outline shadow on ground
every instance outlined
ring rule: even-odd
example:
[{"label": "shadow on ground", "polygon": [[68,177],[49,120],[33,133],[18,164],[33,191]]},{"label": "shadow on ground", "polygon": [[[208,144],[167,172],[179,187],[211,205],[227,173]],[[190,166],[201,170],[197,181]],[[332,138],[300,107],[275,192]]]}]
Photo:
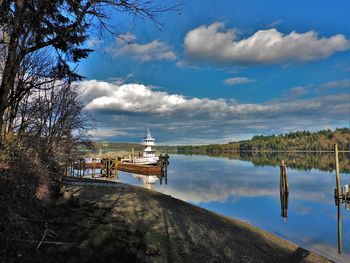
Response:
[{"label": "shadow on ground", "polygon": [[137,187],[117,183],[115,187],[87,186],[65,186],[65,196],[52,212],[52,217],[56,218],[47,227],[55,232],[60,236],[46,240],[65,242],[70,244],[43,244],[39,251],[40,258],[46,262],[195,262],[327,262],[326,260],[295,245],[240,221],[224,217],[173,198],[169,196]]}]

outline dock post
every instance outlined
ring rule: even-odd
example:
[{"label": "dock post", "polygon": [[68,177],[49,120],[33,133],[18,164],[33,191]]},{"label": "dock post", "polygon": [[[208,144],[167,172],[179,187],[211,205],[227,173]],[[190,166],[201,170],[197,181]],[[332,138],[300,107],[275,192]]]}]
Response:
[{"label": "dock post", "polygon": [[336,178],[337,192],[337,196],[338,200],[341,199],[341,193],[340,184],[340,180],[339,163],[338,144],[335,144],[335,158],[336,174]]},{"label": "dock post", "polygon": [[109,177],[112,177],[112,159],[109,159]]},{"label": "dock post", "polygon": [[288,179],[286,170],[286,166],[284,160],[281,161],[280,172],[280,192],[284,192],[287,193],[289,192],[288,188]]},{"label": "dock post", "polygon": [[281,215],[283,219],[284,223],[286,221],[288,213],[288,203],[289,191],[287,174],[286,167],[284,160],[281,161],[280,172],[280,193],[281,211]]},{"label": "dock post", "polygon": [[115,161],[115,176],[118,180],[119,179],[118,176],[118,158],[116,158]]},{"label": "dock post", "polygon": [[108,175],[107,176],[108,178],[112,176],[111,165],[111,159],[108,159],[107,163],[108,161],[108,169],[107,173]]},{"label": "dock post", "polygon": [[81,177],[81,159],[79,159],[79,177]]},{"label": "dock post", "polygon": [[92,163],[93,161],[92,166],[92,178],[94,178],[95,174],[95,164],[96,166],[95,160],[96,162],[95,158],[92,158]]}]

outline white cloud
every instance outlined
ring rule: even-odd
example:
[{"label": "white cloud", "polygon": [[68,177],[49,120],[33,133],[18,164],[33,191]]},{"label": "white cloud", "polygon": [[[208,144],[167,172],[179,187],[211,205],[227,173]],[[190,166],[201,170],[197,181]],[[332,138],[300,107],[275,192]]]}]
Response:
[{"label": "white cloud", "polygon": [[84,90],[84,96],[88,102],[86,106],[86,110],[97,110],[99,109],[130,112],[151,113],[164,113],[174,111],[187,101],[182,95],[172,95],[162,91],[156,91],[150,87],[140,84],[124,84],[120,85],[117,83],[100,82],[95,80],[81,82]]},{"label": "white cloud", "polygon": [[185,60],[180,60],[176,62],[175,66],[179,68],[185,68],[189,66],[189,63]]},{"label": "white cloud", "polygon": [[100,41],[102,40],[96,37],[94,37],[90,38],[87,42],[87,46],[92,49],[97,49],[99,48],[102,41]]},{"label": "white cloud", "polygon": [[[312,130],[328,127],[342,126],[348,123],[349,96],[342,94],[330,95],[309,99],[283,99],[268,101],[264,103],[240,103],[234,100],[199,98],[189,98],[179,94],[173,94],[148,86],[132,83],[128,84],[112,83],[94,80],[79,82],[83,93],[82,95],[86,103],[86,108],[95,118],[99,130],[110,130],[118,127],[119,136],[115,136],[116,140],[124,136],[121,132],[127,132],[130,139],[135,135],[136,140],[142,135],[136,135],[136,131],[149,127],[156,132],[163,143],[206,143],[223,142],[227,138],[246,136],[248,134],[276,133],[308,128]],[[106,137],[113,139],[113,133],[105,133]],[[283,126],[278,125],[283,122]],[[99,133],[100,138],[103,133]]]},{"label": "white cloud", "polygon": [[338,88],[349,88],[350,86],[350,79],[342,79],[344,80],[331,81],[321,86],[321,88],[327,89]]},{"label": "white cloud", "polygon": [[255,80],[247,78],[248,77],[236,77],[232,78],[229,78],[224,80],[224,83],[228,85],[236,85],[248,83],[252,83],[256,81]]},{"label": "white cloud", "polygon": [[128,34],[121,35],[112,46],[108,47],[107,50],[109,52],[114,56],[119,57],[117,56],[122,56],[131,55],[133,59],[138,60],[144,61],[159,60],[175,60],[177,55],[173,52],[168,45],[158,40],[157,39],[145,44],[134,43],[136,40],[136,36],[131,33],[126,33]]},{"label": "white cloud", "polygon": [[94,130],[90,130],[88,133],[88,134],[97,139],[104,138],[108,138],[122,135],[124,136],[128,136],[128,133],[123,131],[119,131],[119,129],[115,128],[116,129],[110,128],[112,129],[104,130],[100,130],[98,129]]},{"label": "white cloud", "polygon": [[289,90],[289,94],[293,96],[300,96],[308,94],[309,90],[308,92],[308,87],[302,86],[298,86],[296,87],[290,88]]},{"label": "white cloud", "polygon": [[248,37],[239,40],[236,29],[226,29],[224,23],[217,22],[208,26],[203,25],[188,32],[185,37],[184,41],[185,53],[191,59],[197,61],[205,61],[220,64],[240,64],[244,65],[255,64],[267,64],[285,62],[306,62],[325,58],[336,52],[350,49],[350,41],[343,35],[339,34],[326,38],[319,38],[315,31],[310,31],[303,33],[292,32],[286,35],[274,29],[260,30]]}]

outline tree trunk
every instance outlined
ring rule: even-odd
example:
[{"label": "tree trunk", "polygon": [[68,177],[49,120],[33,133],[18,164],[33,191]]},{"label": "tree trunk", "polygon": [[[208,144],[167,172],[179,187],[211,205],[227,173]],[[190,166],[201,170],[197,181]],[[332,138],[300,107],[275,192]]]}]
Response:
[{"label": "tree trunk", "polygon": [[3,75],[2,77],[0,89],[0,137],[2,140],[4,133],[4,126],[3,128],[4,120],[4,115],[8,102],[8,96],[10,91],[14,86],[16,77],[16,73],[21,61],[21,59],[18,54],[19,50],[19,38],[21,31],[21,24],[20,24],[24,6],[23,1],[18,0],[20,1],[16,1],[16,9],[14,17],[14,29],[10,37],[10,41],[7,49],[8,49],[6,61],[4,67]]},{"label": "tree trunk", "polygon": [[16,49],[18,42],[18,38],[13,40],[15,41],[13,42],[11,41],[10,45],[11,45],[7,59],[5,64],[2,81],[1,80],[0,93],[0,133],[2,134],[3,130],[4,118],[4,114],[7,107],[8,101],[8,95],[10,91],[14,86],[16,77],[16,70],[18,67],[18,62],[16,62]]}]

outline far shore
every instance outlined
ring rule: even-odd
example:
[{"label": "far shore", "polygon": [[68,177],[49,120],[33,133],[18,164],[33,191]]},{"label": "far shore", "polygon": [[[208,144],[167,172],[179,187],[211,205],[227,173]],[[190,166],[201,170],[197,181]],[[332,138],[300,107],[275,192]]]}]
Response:
[{"label": "far shore", "polygon": [[66,222],[57,223],[56,228],[61,230],[67,242],[67,246],[61,246],[59,250],[46,251],[48,256],[60,255],[71,261],[77,260],[91,262],[95,260],[102,260],[106,262],[331,262],[323,257],[265,231],[252,226],[247,223],[220,215],[198,207],[161,193],[135,186],[102,180],[69,178],[63,180],[62,196],[57,209],[58,214],[67,214]]}]

